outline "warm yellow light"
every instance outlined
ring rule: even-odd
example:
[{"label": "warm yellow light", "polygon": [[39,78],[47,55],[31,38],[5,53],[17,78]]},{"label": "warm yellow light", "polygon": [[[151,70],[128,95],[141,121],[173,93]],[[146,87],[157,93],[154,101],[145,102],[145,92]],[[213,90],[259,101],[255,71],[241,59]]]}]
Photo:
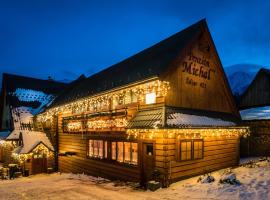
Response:
[{"label": "warm yellow light", "polygon": [[[65,114],[71,113],[75,114],[90,112],[95,112],[106,107],[108,110],[112,103],[114,105],[113,101],[116,101],[115,104],[123,104],[125,100],[125,94],[130,94],[130,92],[136,96],[136,100],[140,99],[140,100],[144,101],[145,97],[148,96],[150,97],[146,99],[146,103],[151,104],[156,102],[156,97],[165,97],[170,89],[169,82],[165,81],[156,80],[150,82],[130,87],[123,89],[92,97],[88,97],[81,99],[76,100],[70,103],[57,107],[46,110],[46,112],[42,113],[37,116],[37,120],[40,122],[44,122],[48,120],[53,120],[53,116],[57,116],[60,113],[67,113]],[[113,110],[115,108],[112,106]]]},{"label": "warm yellow light", "polygon": [[146,104],[151,104],[156,103],[156,94],[157,93],[154,92],[146,94]]}]

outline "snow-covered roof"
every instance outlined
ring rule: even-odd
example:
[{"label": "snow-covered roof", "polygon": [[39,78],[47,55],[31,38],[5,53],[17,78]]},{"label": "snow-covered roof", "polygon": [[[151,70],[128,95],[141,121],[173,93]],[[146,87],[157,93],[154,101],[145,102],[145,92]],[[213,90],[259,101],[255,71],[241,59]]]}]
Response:
[{"label": "snow-covered roof", "polygon": [[255,120],[270,119],[270,106],[266,106],[262,107],[259,107],[251,108],[243,110],[240,111],[240,113],[242,120]]},{"label": "snow-covered roof", "polygon": [[43,110],[45,106],[50,104],[54,98],[55,96],[51,94],[47,94],[41,91],[34,90],[21,88],[17,88],[14,93],[13,91],[11,94],[11,95],[17,97],[20,102],[38,102],[39,104],[39,106],[35,108],[32,107],[31,112],[33,115],[37,114]]},{"label": "snow-covered roof", "polygon": [[[184,109],[180,109],[168,107],[162,108],[164,107],[158,107],[160,108],[140,110],[128,123],[127,127],[128,129],[141,128],[155,128],[168,127],[172,128],[193,127],[218,127],[231,126],[235,126],[238,120],[233,116],[229,115],[225,113],[220,113],[205,111],[200,111]],[[166,119],[162,118],[167,115]]]},{"label": "snow-covered roof", "polygon": [[176,127],[189,126],[233,126],[237,125],[235,123],[230,121],[226,121],[222,119],[203,116],[194,115],[190,114],[178,113],[171,113],[173,114],[169,114],[167,118],[167,125],[170,126]]},{"label": "snow-covered roof", "polygon": [[13,99],[11,106],[12,106],[11,112],[14,125],[14,129],[22,130],[26,129],[31,130],[33,125],[33,116],[43,111],[45,107],[49,105],[53,100],[55,96],[51,95],[52,94],[47,94],[41,91],[38,91],[29,89],[17,88],[14,92],[10,92],[9,96],[10,95],[11,95]]},{"label": "snow-covered roof", "polygon": [[33,131],[20,131],[20,132],[22,135],[22,139],[23,145],[18,147],[14,150],[14,153],[21,154],[25,154],[29,153],[37,146],[42,143],[51,150],[52,150],[53,152],[54,148],[45,133],[41,132]]}]

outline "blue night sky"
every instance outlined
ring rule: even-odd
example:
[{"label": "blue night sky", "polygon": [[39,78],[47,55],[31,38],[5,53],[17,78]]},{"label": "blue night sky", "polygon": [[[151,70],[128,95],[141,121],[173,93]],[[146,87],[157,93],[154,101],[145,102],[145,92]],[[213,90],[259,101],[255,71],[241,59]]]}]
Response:
[{"label": "blue night sky", "polygon": [[192,0],[186,1],[175,0],[151,1],[142,0],[132,1],[117,1],[109,0],[105,1],[99,0],[95,1],[69,0],[9,0],[0,2],[0,73],[5,72],[44,78],[50,76],[58,80],[67,79],[71,80],[83,73],[89,75],[99,71],[158,42],[203,18],[206,18],[224,67],[241,63],[252,63],[270,67],[270,1],[251,1],[247,0],[239,1],[226,1],[210,0],[196,1]]}]

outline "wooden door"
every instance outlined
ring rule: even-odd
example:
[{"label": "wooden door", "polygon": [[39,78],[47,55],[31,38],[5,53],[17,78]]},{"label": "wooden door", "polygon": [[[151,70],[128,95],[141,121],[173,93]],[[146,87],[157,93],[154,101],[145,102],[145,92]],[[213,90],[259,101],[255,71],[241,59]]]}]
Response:
[{"label": "wooden door", "polygon": [[148,143],[143,143],[142,154],[142,183],[144,184],[153,179],[153,173],[155,166],[155,153],[154,144],[152,143],[150,143],[146,142]]},{"label": "wooden door", "polygon": [[43,155],[34,155],[32,159],[32,174],[34,174],[45,173],[47,169],[47,158]]}]

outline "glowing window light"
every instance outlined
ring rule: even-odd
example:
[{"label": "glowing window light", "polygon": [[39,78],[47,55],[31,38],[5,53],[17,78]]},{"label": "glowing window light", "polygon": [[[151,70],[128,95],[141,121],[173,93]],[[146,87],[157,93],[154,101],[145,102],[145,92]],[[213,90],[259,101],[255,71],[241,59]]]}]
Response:
[{"label": "glowing window light", "polygon": [[146,94],[146,104],[151,104],[156,103],[156,93],[153,92],[151,93]]}]

